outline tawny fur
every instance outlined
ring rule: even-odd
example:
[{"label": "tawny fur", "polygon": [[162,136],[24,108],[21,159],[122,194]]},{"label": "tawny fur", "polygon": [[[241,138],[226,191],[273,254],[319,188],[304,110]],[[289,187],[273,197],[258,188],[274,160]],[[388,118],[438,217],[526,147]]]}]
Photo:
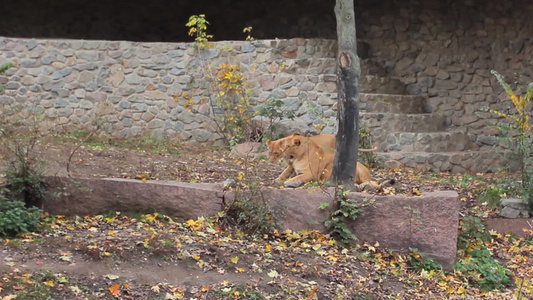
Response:
[{"label": "tawny fur", "polygon": [[[284,182],[286,186],[297,186],[313,180],[323,181],[331,177],[335,152],[335,136],[332,134],[323,134],[310,137],[304,137],[297,134],[292,135],[275,141],[267,141],[270,152],[270,162],[278,161],[282,156],[288,164],[286,168],[277,179],[279,183],[283,181],[290,176],[291,178]],[[358,162],[356,172],[355,183],[361,185],[370,185],[377,188],[377,183],[371,181],[370,173],[367,167]],[[368,151],[372,151],[375,149],[361,149]]]}]

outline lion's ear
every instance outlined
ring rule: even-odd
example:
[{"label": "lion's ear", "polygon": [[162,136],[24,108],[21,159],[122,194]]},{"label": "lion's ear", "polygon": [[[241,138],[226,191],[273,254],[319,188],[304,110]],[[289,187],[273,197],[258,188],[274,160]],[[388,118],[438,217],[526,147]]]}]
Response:
[{"label": "lion's ear", "polygon": [[266,141],[267,145],[273,144],[272,143],[272,141],[270,140],[268,140]]},{"label": "lion's ear", "polygon": [[297,138],[296,137],[293,141],[293,144],[296,146],[300,146],[301,144],[301,140]]},{"label": "lion's ear", "polygon": [[300,132],[297,131],[293,133],[292,136],[301,136]]}]

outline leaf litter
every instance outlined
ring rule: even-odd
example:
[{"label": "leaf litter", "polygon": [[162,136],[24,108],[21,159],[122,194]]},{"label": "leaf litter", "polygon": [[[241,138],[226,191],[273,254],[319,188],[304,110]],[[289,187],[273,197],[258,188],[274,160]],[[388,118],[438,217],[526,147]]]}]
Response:
[{"label": "leaf litter", "polygon": [[[351,248],[341,248],[330,236],[315,231],[293,232],[288,230],[263,237],[250,237],[239,231],[222,229],[212,220],[203,218],[179,221],[157,213],[132,215],[113,211],[107,215],[68,217],[47,215],[43,232],[26,234],[11,240],[2,240],[0,255],[0,299],[12,299],[17,296],[39,295],[59,299],[352,299],[461,299],[465,298],[510,299],[533,297],[533,231],[521,239],[491,231],[490,238],[485,244],[492,255],[513,273],[512,281],[500,290],[485,291],[472,285],[466,276],[457,271],[452,272],[418,269],[410,265],[408,256],[380,248],[379,244],[370,245],[363,242]],[[112,177],[177,180],[187,182],[218,182],[239,176],[246,168],[254,169],[267,186],[278,186],[273,182],[282,167],[262,160],[246,161],[233,158],[228,151],[197,147],[181,147],[178,154],[126,149],[97,149],[86,147],[81,149],[73,169],[73,175],[87,177]],[[475,197],[487,186],[490,179],[513,174],[488,174],[473,176],[423,172],[419,173],[397,169],[373,171],[374,177],[378,180],[394,177],[398,184],[381,192],[387,194],[421,195],[432,190],[456,190],[460,195],[463,215],[469,215],[472,208],[483,210],[485,218],[498,212],[478,205]],[[44,148],[42,156],[46,158],[50,174],[61,175],[68,146],[56,144]]]}]

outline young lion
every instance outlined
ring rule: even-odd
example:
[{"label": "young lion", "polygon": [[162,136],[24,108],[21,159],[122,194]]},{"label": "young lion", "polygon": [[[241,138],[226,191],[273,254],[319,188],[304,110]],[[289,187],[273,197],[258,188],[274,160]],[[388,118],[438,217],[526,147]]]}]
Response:
[{"label": "young lion", "polygon": [[[290,146],[291,146],[293,138],[297,136],[300,137],[300,134],[296,133],[291,135],[274,141],[267,140],[267,144],[269,149],[269,162],[278,162],[284,155],[285,150]],[[318,145],[322,148],[326,150],[335,150],[335,135],[331,134],[321,134],[313,136],[306,138]],[[286,165],[287,165],[283,172],[278,176],[277,181],[282,182],[289,177],[294,174],[294,169],[291,163],[287,160],[285,160]]]},{"label": "young lion", "polygon": [[[285,158],[292,164],[294,171],[297,175],[289,179],[285,183],[285,187],[296,187],[313,180],[319,181],[331,178],[335,153],[334,149],[325,149],[320,147],[313,141],[309,138],[298,136],[293,136],[285,142],[289,143],[284,153]],[[355,183],[361,185],[370,185],[377,188],[377,183],[371,181],[370,173],[367,167],[358,162],[356,172]]]},{"label": "young lion", "polygon": [[[319,148],[325,151],[330,151],[334,153],[336,145],[335,136],[334,134],[321,134],[309,137],[302,137],[297,133],[293,133],[295,134],[273,141],[267,139],[267,143],[269,150],[269,162],[276,162],[280,160],[284,155],[284,153],[288,147],[293,145],[293,139],[296,137],[300,137],[304,139],[312,142]],[[285,159],[287,166],[282,173],[278,176],[277,181],[281,182],[295,174],[292,162],[288,159]],[[377,150],[377,147],[370,149],[359,149],[360,152],[369,152]],[[365,165],[360,164],[365,168]],[[359,170],[359,164],[358,167]]]}]

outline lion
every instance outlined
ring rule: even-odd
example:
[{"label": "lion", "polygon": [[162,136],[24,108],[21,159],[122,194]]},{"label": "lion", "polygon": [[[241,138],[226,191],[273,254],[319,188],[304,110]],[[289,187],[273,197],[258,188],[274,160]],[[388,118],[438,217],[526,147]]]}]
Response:
[{"label": "lion", "polygon": [[[333,163],[336,143],[334,134],[321,134],[309,137],[302,137],[297,132],[291,135],[274,141],[267,140],[267,144],[269,149],[269,162],[276,162],[286,155],[285,151],[290,147],[294,146],[294,139],[299,138],[313,143],[315,147],[320,149],[329,155],[329,154],[333,153],[333,157],[330,162]],[[276,181],[281,183],[282,182],[296,173],[292,162],[295,160],[288,157],[284,157],[287,165],[283,172],[278,177]],[[371,149],[359,149],[360,152],[369,152],[377,150],[377,146]],[[366,169],[369,174],[367,167],[359,163],[358,162],[357,169]],[[370,180],[370,176],[368,174],[368,180]],[[364,180],[360,181],[364,183]]]},{"label": "lion", "polygon": [[[284,151],[292,144],[292,139],[296,136],[300,136],[300,133],[293,133],[292,135],[273,141],[267,139],[267,143],[269,150],[269,161],[274,163],[279,161],[283,157]],[[319,134],[314,136],[308,137],[308,139],[314,142],[318,145],[325,149],[335,149],[335,135],[331,134]],[[282,182],[289,177],[294,174],[294,170],[291,163],[286,160],[286,167],[276,180],[278,182]]]},{"label": "lion", "polygon": [[[335,153],[335,149],[327,149],[320,147],[313,141],[309,138],[298,136],[293,136],[288,142],[289,144],[284,153],[285,158],[290,162],[296,175],[285,182],[285,187],[296,187],[313,180],[322,181],[331,178]],[[369,185],[374,188],[380,185],[372,181],[369,169],[361,163],[357,162],[355,178],[355,183],[363,187]]]}]

